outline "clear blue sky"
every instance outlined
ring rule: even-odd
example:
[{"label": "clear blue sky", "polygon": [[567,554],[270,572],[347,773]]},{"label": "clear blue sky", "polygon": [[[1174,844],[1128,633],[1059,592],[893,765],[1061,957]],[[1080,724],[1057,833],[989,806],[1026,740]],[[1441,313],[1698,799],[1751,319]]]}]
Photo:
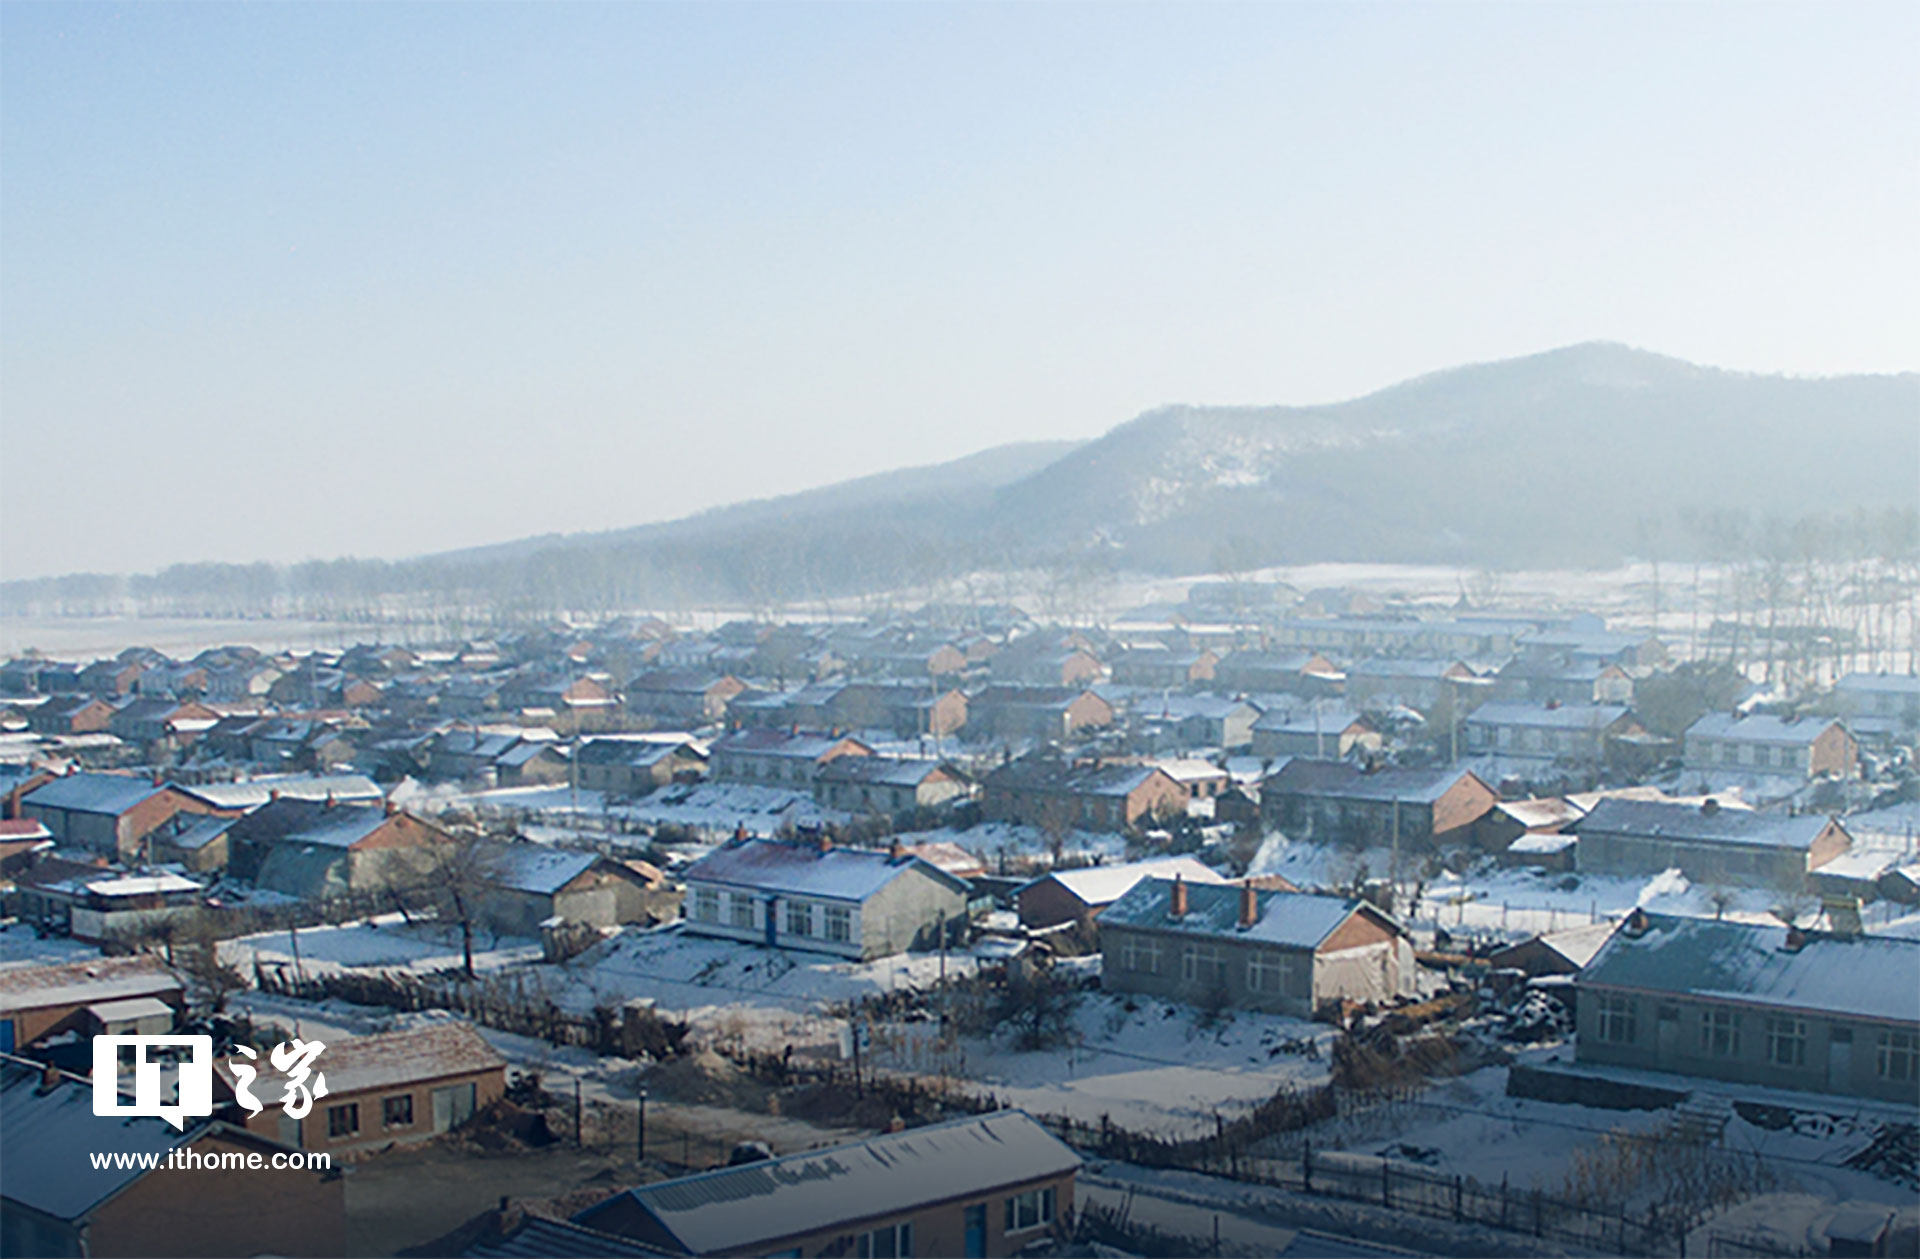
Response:
[{"label": "clear blue sky", "polygon": [[172,561],[408,554],[545,532],[614,527],[1031,438],[1088,437],[1163,402],[1312,402],[1355,395],[1423,371],[1603,337],[1730,368],[1817,374],[1920,367],[1920,5],[710,4],[31,4],[0,4],[0,576],[152,568]]}]

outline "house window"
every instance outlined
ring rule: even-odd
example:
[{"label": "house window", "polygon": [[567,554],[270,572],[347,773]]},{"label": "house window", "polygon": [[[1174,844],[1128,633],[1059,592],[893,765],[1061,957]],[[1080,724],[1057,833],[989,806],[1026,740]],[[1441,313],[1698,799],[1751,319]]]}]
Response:
[{"label": "house window", "polygon": [[327,1111],[329,1138],[338,1139],[354,1135],[359,1132],[359,1116],[357,1103],[349,1103],[330,1107]]},{"label": "house window", "polygon": [[1160,967],[1160,947],[1158,941],[1149,937],[1127,936],[1122,940],[1121,961],[1123,969],[1142,973],[1157,974]]},{"label": "house window", "polygon": [[835,943],[851,943],[851,910],[840,906],[828,906],[823,909],[824,936],[827,941]]},{"label": "house window", "polygon": [[1290,959],[1280,953],[1257,949],[1249,955],[1247,965],[1247,987],[1250,992],[1263,993],[1283,993],[1287,988]]},{"label": "house window", "polygon": [[1010,1233],[1041,1227],[1052,1223],[1055,1211],[1055,1188],[1046,1187],[1011,1196],[1005,1200],[1005,1232]]},{"label": "house window", "polygon": [[1767,1058],[1771,1064],[1783,1066],[1805,1066],[1807,1031],[1804,1019],[1786,1017],[1773,1017],[1766,1020]]},{"label": "house window", "polygon": [[809,903],[789,901],[786,906],[786,930],[789,935],[802,937],[809,936],[812,931],[812,907]]},{"label": "house window", "polygon": [[753,895],[745,893],[731,893],[729,899],[729,924],[737,928],[752,929],[755,924],[755,904]]},{"label": "house window", "polygon": [[1920,1080],[1920,1035],[1912,1032],[1884,1030],[1879,1033],[1877,1052],[1877,1067],[1880,1078],[1892,1081],[1910,1083]]},{"label": "house window", "polygon": [[1613,994],[1601,994],[1597,1004],[1597,1031],[1599,1040],[1612,1043],[1631,1043],[1637,1040],[1637,1027],[1635,1005],[1632,998]]},{"label": "house window", "polygon": [[701,886],[694,889],[692,918],[704,922],[716,922],[720,921],[719,893],[716,888]]},{"label": "house window", "polygon": [[1190,983],[1212,985],[1223,985],[1225,981],[1225,965],[1218,948],[1210,945],[1188,945],[1183,956],[1183,981]]},{"label": "house window", "polygon": [[859,1259],[909,1259],[912,1254],[913,1229],[910,1222],[890,1225],[859,1235],[857,1252]]},{"label": "house window", "polygon": [[1711,1010],[1702,1013],[1700,1044],[1702,1052],[1711,1057],[1733,1057],[1739,1054],[1739,1030],[1738,1015],[1731,1011]]},{"label": "house window", "polygon": [[388,1127],[410,1127],[414,1122],[413,1097],[411,1093],[384,1097],[382,1104],[383,1124]]}]

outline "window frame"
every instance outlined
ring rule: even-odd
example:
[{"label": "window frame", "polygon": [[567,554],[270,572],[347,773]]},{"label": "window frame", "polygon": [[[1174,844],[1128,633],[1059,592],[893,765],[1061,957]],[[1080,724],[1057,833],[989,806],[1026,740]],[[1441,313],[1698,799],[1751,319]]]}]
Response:
[{"label": "window frame", "polygon": [[327,1107],[328,1136],[331,1141],[353,1137],[360,1133],[359,1106],[357,1102],[345,1102]]},{"label": "window frame", "polygon": [[853,942],[852,908],[846,906],[834,905],[823,906],[822,938],[830,943],[849,944]]},{"label": "window frame", "polygon": [[1920,1033],[1891,1029],[1881,1029],[1876,1039],[1876,1068],[1879,1078],[1898,1083],[1913,1083],[1920,1080]]},{"label": "window frame", "polygon": [[1701,1010],[1699,1047],[1702,1055],[1712,1058],[1736,1058],[1740,1056],[1741,1044],[1741,1022],[1737,1011],[1709,1008]]},{"label": "window frame", "polygon": [[[1805,1067],[1807,1060],[1808,1027],[1806,1019],[1795,1016],[1771,1016],[1766,1019],[1765,1027],[1767,1043],[1766,1053],[1769,1064],[1782,1067]],[[1789,1051],[1782,1057],[1783,1048]]]},{"label": "window frame", "polygon": [[1009,1236],[1049,1226],[1054,1222],[1057,1205],[1056,1188],[1050,1184],[1009,1195],[1005,1200],[1003,1232]]},{"label": "window frame", "polygon": [[1595,1032],[1600,1041],[1611,1044],[1637,1044],[1637,1004],[1634,998],[1628,995],[1602,992],[1597,994]]},{"label": "window frame", "polygon": [[[414,1095],[410,1092],[382,1097],[382,1126],[388,1128],[412,1127],[415,1123]],[[393,1110],[396,1103],[404,1103],[405,1114],[404,1119],[397,1120],[393,1118]]]}]

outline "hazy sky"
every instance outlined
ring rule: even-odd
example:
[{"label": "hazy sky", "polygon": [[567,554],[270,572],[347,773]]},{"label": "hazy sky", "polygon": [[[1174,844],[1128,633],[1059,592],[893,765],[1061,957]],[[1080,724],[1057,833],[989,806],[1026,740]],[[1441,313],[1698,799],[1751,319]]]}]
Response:
[{"label": "hazy sky", "polygon": [[409,554],[542,532],[615,527],[1023,439],[1091,436],[1161,402],[1309,402],[1352,396],[1426,370],[1606,337],[1721,366],[1812,374],[1913,369],[1920,347],[1920,5],[1369,5],[507,4],[39,5],[9,0],[0,19],[0,576],[142,569],[182,560]]}]

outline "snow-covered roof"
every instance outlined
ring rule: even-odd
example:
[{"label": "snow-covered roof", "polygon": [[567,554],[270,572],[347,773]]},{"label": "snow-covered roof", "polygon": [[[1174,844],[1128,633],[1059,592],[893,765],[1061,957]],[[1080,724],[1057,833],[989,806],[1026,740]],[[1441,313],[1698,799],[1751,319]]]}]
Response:
[{"label": "snow-covered roof", "polygon": [[1576,826],[1582,834],[1608,833],[1687,841],[1808,849],[1833,820],[1822,814],[1793,815],[1662,802],[1609,798],[1600,801]]},{"label": "snow-covered roof", "polygon": [[938,771],[944,771],[955,777],[961,777],[958,771],[940,760],[928,758],[901,758],[878,756],[840,756],[820,769],[820,780],[825,783],[865,784],[916,787]]},{"label": "snow-covered roof", "polygon": [[1196,758],[1178,758],[1153,762],[1155,766],[1177,782],[1184,783],[1210,781],[1228,776],[1226,770],[1208,761]]},{"label": "snow-covered roof", "polygon": [[1282,793],[1299,793],[1330,798],[1410,801],[1428,803],[1436,801],[1464,778],[1475,777],[1470,772],[1449,766],[1421,768],[1384,768],[1369,772],[1344,761],[1293,758],[1265,782],[1264,790]]},{"label": "snow-covered roof", "polygon": [[958,1198],[983,1195],[1000,1188],[1059,1176],[1077,1169],[1081,1158],[1025,1113],[1009,1110],[954,1120],[840,1145],[637,1187],[578,1214],[574,1223],[627,1235],[686,1254],[755,1253],[767,1243]]},{"label": "snow-covered roof", "polygon": [[750,839],[719,847],[686,869],[681,877],[689,885],[704,883],[835,900],[864,901],[914,864],[943,881],[964,889],[965,884],[930,863],[905,855],[897,861],[887,851],[834,846],[824,851],[812,844]]},{"label": "snow-covered roof", "polygon": [[488,850],[487,858],[489,881],[503,888],[550,896],[593,867],[600,859],[598,854],[550,847],[533,843],[515,843]]},{"label": "snow-covered roof", "polygon": [[1264,714],[1252,727],[1256,731],[1272,733],[1317,734],[1337,735],[1356,724],[1364,724],[1364,716],[1348,705],[1332,703],[1314,703],[1290,708],[1278,708]]},{"label": "snow-covered roof", "polygon": [[67,811],[117,816],[160,793],[165,788],[155,785],[149,778],[115,774],[80,772],[59,777],[25,794],[22,798],[24,804]]},{"label": "snow-covered roof", "polygon": [[164,1017],[171,1020],[174,1013],[173,1007],[155,997],[138,997],[96,1003],[86,1008],[100,1023],[107,1024],[145,1018]]},{"label": "snow-covered roof", "polygon": [[181,851],[197,850],[204,847],[231,829],[236,819],[207,815],[182,814],[176,815],[177,826],[172,823],[155,834],[155,839]]},{"label": "snow-covered roof", "polygon": [[[505,1059],[468,1022],[448,1020],[390,1033],[325,1041],[325,1047],[312,1064],[312,1070],[324,1073],[330,1097],[386,1089],[505,1067]],[[285,1077],[264,1053],[250,1063],[258,1074],[250,1087],[257,1098],[268,1103],[283,1095]],[[230,1081],[234,1078],[227,1059],[216,1059],[215,1070]]]},{"label": "snow-covered roof", "polygon": [[199,891],[201,885],[190,879],[171,873],[144,874],[88,882],[85,886],[88,893],[105,897],[140,896]]},{"label": "snow-covered roof", "polygon": [[1518,703],[1489,703],[1479,707],[1466,720],[1466,724],[1485,726],[1507,726],[1548,729],[1603,730],[1626,715],[1630,710],[1623,706],[1593,704],[1549,706]]},{"label": "snow-covered roof", "polygon": [[159,1117],[94,1116],[90,1083],[65,1078],[55,1088],[44,1089],[41,1069],[15,1061],[0,1062],[0,1196],[57,1220],[74,1221],[148,1172],[143,1168],[100,1166],[90,1154],[159,1155],[197,1139],[205,1125],[190,1125],[180,1132]]},{"label": "snow-covered roof", "polygon": [[1784,926],[1645,913],[1646,929],[1636,936],[1626,927],[1616,931],[1580,975],[1581,984],[1687,995],[1920,1025],[1920,941],[1877,935],[1846,936],[1801,932],[1802,946],[1792,949]]},{"label": "snow-covered roof", "polygon": [[181,984],[156,957],[139,955],[122,958],[97,958],[46,966],[25,967],[0,971],[0,1014],[65,1005],[85,1005],[111,1000],[180,991]]},{"label": "snow-covered roof", "polygon": [[1617,925],[1612,922],[1599,922],[1541,934],[1540,943],[1566,959],[1576,967],[1585,967],[1611,937]]},{"label": "snow-covered roof", "polygon": [[1787,719],[1772,715],[1761,714],[1739,717],[1723,712],[1711,712],[1702,717],[1685,731],[1687,738],[1704,737],[1795,747],[1805,747],[1838,722],[1831,718]]},{"label": "snow-covered roof", "polygon": [[1165,858],[1113,865],[1056,871],[1031,881],[1022,888],[1048,881],[1058,883],[1085,904],[1098,907],[1111,904],[1121,899],[1136,883],[1148,878],[1173,879],[1177,875],[1192,883],[1220,884],[1226,880],[1192,855]]},{"label": "snow-covered roof", "polygon": [[1920,695],[1920,676],[1883,673],[1852,672],[1846,675],[1835,684],[1837,690],[1852,692],[1870,692]]},{"label": "snow-covered roof", "polygon": [[1316,948],[1355,912],[1376,911],[1361,900],[1307,893],[1252,889],[1257,904],[1254,923],[1243,929],[1239,924],[1241,900],[1247,889],[1223,882],[1185,884],[1189,911],[1176,919],[1171,912],[1174,881],[1151,877],[1137,882],[1128,892],[1103,912],[1100,921],[1103,927],[1116,925],[1190,935],[1231,937],[1292,948]]},{"label": "snow-covered roof", "polygon": [[1494,809],[1530,831],[1543,831],[1549,828],[1560,828],[1583,817],[1586,811],[1570,800],[1558,796],[1500,802]]},{"label": "snow-covered roof", "polygon": [[817,760],[845,744],[868,753],[872,750],[859,740],[843,736],[807,732],[795,733],[764,727],[754,727],[732,731],[713,742],[712,751],[716,754],[725,753],[811,760]]},{"label": "snow-covered roof", "polygon": [[1560,833],[1527,833],[1518,837],[1508,845],[1508,852],[1518,854],[1551,854],[1563,852],[1576,846],[1577,836]]},{"label": "snow-covered roof", "polygon": [[382,799],[382,790],[372,779],[358,775],[317,775],[294,774],[264,776],[245,781],[196,785],[179,789],[214,806],[228,808],[254,808],[267,803],[276,793],[283,798],[323,800],[330,796],[338,801],[368,801]]}]

